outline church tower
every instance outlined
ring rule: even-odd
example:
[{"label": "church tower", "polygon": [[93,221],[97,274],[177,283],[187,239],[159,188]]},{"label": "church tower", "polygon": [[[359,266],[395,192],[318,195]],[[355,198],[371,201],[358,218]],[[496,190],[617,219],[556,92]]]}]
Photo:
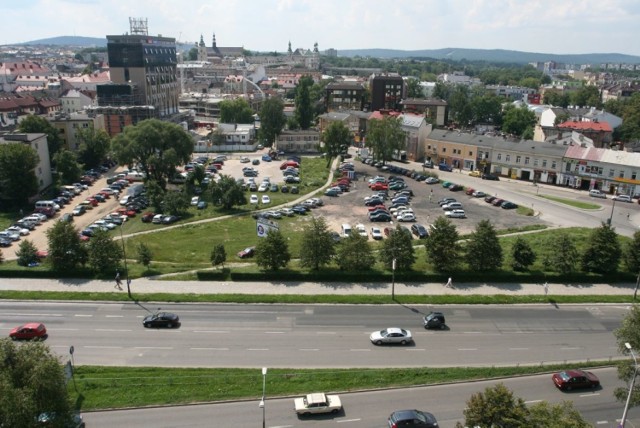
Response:
[{"label": "church tower", "polygon": [[207,61],[207,51],[203,38],[201,34],[200,41],[197,46],[198,52],[198,61]]}]

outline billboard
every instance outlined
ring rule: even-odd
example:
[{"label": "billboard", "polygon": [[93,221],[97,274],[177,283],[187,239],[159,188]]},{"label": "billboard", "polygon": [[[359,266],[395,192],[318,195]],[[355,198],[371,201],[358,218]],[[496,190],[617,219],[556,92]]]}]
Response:
[{"label": "billboard", "polygon": [[266,236],[270,230],[279,230],[279,227],[277,223],[268,219],[258,218],[256,224],[257,236],[261,238]]}]

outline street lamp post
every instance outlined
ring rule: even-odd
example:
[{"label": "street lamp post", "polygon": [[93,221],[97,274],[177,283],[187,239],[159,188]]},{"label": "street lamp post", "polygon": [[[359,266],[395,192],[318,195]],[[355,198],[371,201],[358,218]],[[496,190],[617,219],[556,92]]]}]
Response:
[{"label": "street lamp post", "polygon": [[266,381],[267,368],[263,366],[262,370],[263,380],[263,389],[262,398],[259,404],[259,407],[262,408],[262,428],[266,427],[265,403]]},{"label": "street lamp post", "polygon": [[621,421],[619,427],[624,428],[625,426],[627,414],[630,403],[631,398],[635,383],[635,379],[637,375],[638,369],[638,362],[635,354],[630,344],[631,343],[626,342],[624,346],[628,349],[632,356],[634,361],[634,373],[629,386],[629,390],[624,409]]},{"label": "street lamp post", "polygon": [[612,219],[614,212],[615,205],[616,201],[614,198],[612,202],[613,202],[611,211],[610,216],[608,220],[608,225],[611,226],[612,224]]},{"label": "street lamp post", "polygon": [[392,300],[395,300],[395,277],[396,263],[396,259],[395,256],[392,260]]},{"label": "street lamp post", "polygon": [[120,231],[122,245],[124,261],[125,273],[128,297],[131,299],[132,297],[130,287],[130,280],[128,274],[128,269],[126,253],[125,244],[123,236],[122,227],[123,229],[124,221],[121,226]]}]

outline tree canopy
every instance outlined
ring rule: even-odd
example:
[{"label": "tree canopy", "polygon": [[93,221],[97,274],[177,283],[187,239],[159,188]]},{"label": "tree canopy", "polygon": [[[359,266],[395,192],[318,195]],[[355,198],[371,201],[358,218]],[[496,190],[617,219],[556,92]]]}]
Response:
[{"label": "tree canopy", "polygon": [[54,159],[59,180],[61,184],[65,184],[78,182],[82,174],[82,166],[79,162],[76,153],[66,149],[62,149],[55,154]]},{"label": "tree canopy", "polygon": [[282,233],[278,230],[271,229],[264,238],[260,239],[255,250],[255,256],[257,265],[264,269],[275,271],[286,266],[291,258],[287,242]]},{"label": "tree canopy", "polygon": [[58,221],[46,231],[48,242],[48,259],[54,270],[65,272],[71,271],[79,265],[84,265],[87,260],[87,250],[80,239],[78,231],[71,223],[67,222]]},{"label": "tree canopy", "polygon": [[503,258],[502,249],[495,229],[489,220],[484,219],[480,221],[476,226],[474,233],[472,233],[466,244],[466,259],[467,263],[472,270],[484,272],[499,270],[502,266]]},{"label": "tree canopy", "polygon": [[314,83],[311,76],[305,75],[300,78],[296,87],[295,104],[295,117],[298,124],[302,130],[307,130],[312,124],[314,113],[311,103],[310,90]]},{"label": "tree canopy", "polygon": [[6,202],[9,206],[20,206],[26,204],[29,198],[37,193],[38,189],[38,182],[35,174],[35,170],[39,162],[39,158],[35,150],[28,145],[11,143],[0,145],[0,198]]},{"label": "tree canopy", "polygon": [[54,155],[64,146],[64,140],[60,134],[59,130],[43,117],[34,115],[29,115],[19,122],[18,127],[18,131],[22,133],[43,133],[47,135],[47,141],[50,160],[53,160]]},{"label": "tree canopy", "polygon": [[335,253],[335,244],[327,225],[326,220],[322,217],[317,217],[313,216],[308,224],[303,228],[302,237],[302,242],[300,250],[300,265],[306,268],[310,268],[314,270],[319,270],[319,268],[330,263]]},{"label": "tree canopy", "polygon": [[139,167],[147,177],[154,180],[164,189],[168,180],[174,175],[177,167],[189,161],[194,147],[193,138],[179,125],[154,119],[147,119],[135,125],[125,127],[124,132],[115,137],[112,142],[112,148],[119,163]]},{"label": "tree canopy", "polygon": [[434,222],[425,243],[427,257],[427,261],[431,263],[434,269],[439,272],[450,272],[455,271],[459,263],[461,248],[458,239],[459,235],[455,225],[448,219],[441,216]]},{"label": "tree canopy", "polygon": [[614,228],[607,224],[602,224],[601,227],[592,230],[590,238],[587,241],[587,246],[582,255],[581,264],[582,270],[586,272],[593,272],[603,274],[609,274],[617,272],[622,253],[621,246]]},{"label": "tree canopy", "polygon": [[281,132],[286,122],[286,119],[284,115],[284,103],[280,98],[272,97],[264,101],[260,110],[260,137],[264,142],[266,146],[272,146],[276,138]]},{"label": "tree canopy", "polygon": [[87,168],[94,168],[100,165],[105,159],[110,151],[111,143],[109,135],[103,130],[97,130],[92,127],[87,129],[79,129],[75,136],[80,142],[78,153],[79,161]]},{"label": "tree canopy", "polygon": [[503,118],[503,131],[521,137],[528,131],[531,132],[536,122],[536,117],[534,112],[530,110],[525,106],[519,107],[514,107],[513,105],[509,105],[505,110]]},{"label": "tree canopy", "polygon": [[364,237],[357,233],[352,233],[346,238],[341,240],[336,251],[336,262],[341,270],[354,272],[370,270],[375,265],[375,259],[370,246],[366,237]]},{"label": "tree canopy", "polygon": [[405,148],[406,133],[402,128],[401,118],[388,115],[381,119],[371,120],[370,123],[365,144],[373,153],[373,157],[377,160],[384,162],[393,158],[394,153]]},{"label": "tree canopy", "polygon": [[[620,327],[614,331],[615,338],[616,336],[618,352],[629,357],[618,363],[618,377],[623,380],[628,384],[632,377],[636,375],[634,362],[625,344],[629,343],[636,355],[640,349],[640,305],[634,304],[631,309],[623,319]],[[640,404],[640,382],[636,382],[631,397],[630,405],[633,406]],[[628,393],[628,387],[614,389],[614,394],[617,399],[622,402],[626,400]]]},{"label": "tree canopy", "polygon": [[250,124],[254,123],[254,113],[247,101],[241,98],[237,98],[232,100],[225,100],[220,102],[220,122],[234,124],[238,123],[243,124]]},{"label": "tree canopy", "polygon": [[343,122],[337,121],[332,121],[324,131],[322,136],[322,140],[324,144],[324,152],[326,155],[328,165],[331,164],[332,159],[347,151],[351,138],[349,130]]},{"label": "tree canopy", "polygon": [[214,204],[222,206],[226,210],[230,210],[235,206],[247,204],[246,194],[242,189],[241,185],[237,183],[235,179],[231,176],[222,174],[219,180],[210,182],[210,190],[212,198]]},{"label": "tree canopy", "polygon": [[396,270],[401,271],[410,271],[415,260],[415,254],[412,242],[411,232],[399,224],[396,228],[391,230],[388,239],[383,240],[383,245],[380,251],[379,256],[380,261],[384,264],[386,269],[391,270],[393,267],[393,260],[396,259]]}]

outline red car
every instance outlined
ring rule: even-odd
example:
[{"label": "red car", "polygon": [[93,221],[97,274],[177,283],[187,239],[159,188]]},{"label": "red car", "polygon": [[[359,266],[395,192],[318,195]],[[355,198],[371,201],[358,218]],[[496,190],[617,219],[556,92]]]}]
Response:
[{"label": "red car", "polygon": [[600,386],[600,382],[597,376],[591,372],[580,370],[568,370],[553,374],[552,379],[557,388],[564,391],[568,391],[575,389],[596,388]]},{"label": "red car", "polygon": [[247,258],[253,257],[253,256],[255,252],[255,247],[248,247],[237,253],[237,256],[242,259]]},{"label": "red car", "polygon": [[94,197],[90,197],[85,200],[85,201],[89,203],[90,205],[94,207],[98,205],[99,204],[97,199],[93,198]]},{"label": "red car", "polygon": [[371,190],[378,191],[384,190],[388,190],[388,185],[383,183],[375,183],[370,186]]},{"label": "red car", "polygon": [[142,222],[148,223],[152,221],[152,220],[155,215],[155,213],[151,212],[145,212],[141,217]]},{"label": "red car", "polygon": [[41,323],[28,323],[21,326],[16,327],[12,329],[9,335],[12,340],[20,340],[43,339],[47,337],[47,331],[45,325]]},{"label": "red car", "polygon": [[123,207],[124,208],[119,208],[117,211],[117,213],[121,215],[125,215],[128,217],[135,217],[136,215],[136,211],[132,209],[125,208]]}]

